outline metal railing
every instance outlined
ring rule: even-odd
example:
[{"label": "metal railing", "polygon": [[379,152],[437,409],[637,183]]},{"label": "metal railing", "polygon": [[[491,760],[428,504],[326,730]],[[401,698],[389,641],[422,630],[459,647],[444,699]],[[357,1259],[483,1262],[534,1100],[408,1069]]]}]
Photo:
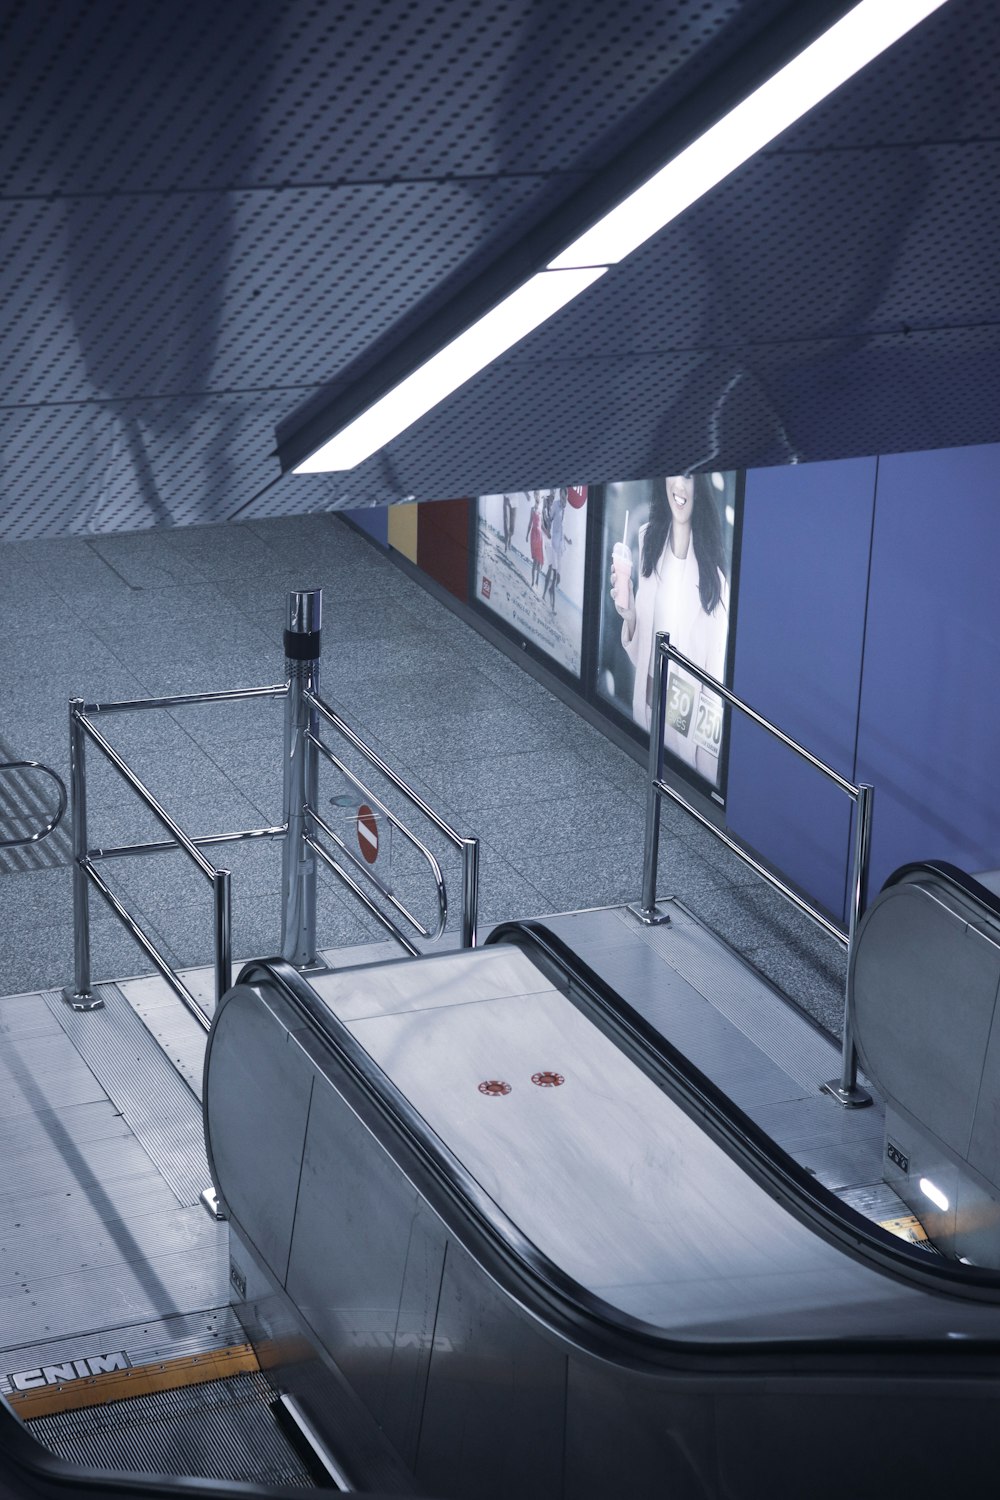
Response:
[{"label": "metal railing", "polygon": [[[265,687],[98,703],[75,698],[70,702],[70,773],[72,812],[74,933],[74,983],[63,990],[64,999],[76,1010],[92,1010],[104,1004],[91,985],[89,889],[93,885],[199,1024],[207,1031],[211,1019],[186,984],[96,868],[101,861],[182,850],[212,888],[215,991],[217,1003],[230,986],[233,961],[231,871],[215,866],[202,851],[218,845],[266,838],[282,840],[281,955],[301,968],[316,963],[316,859],[340,878],[411,955],[420,952],[397,924],[376,904],[348,869],[343,868],[315,836],[321,831],[424,940],[436,941],[445,931],[448,909],[445,881],[435,855],[318,736],[319,719],[333,727],[462,853],[462,947],[476,946],[479,840],[460,836],[362,740],[318,694],[321,611],[321,590],[290,592],[285,637],[287,681]],[[222,833],[191,835],[182,828],[96,726],[96,716],[141,710],[261,699],[285,699],[284,820],[280,825]],[[396,831],[416,849],[429,866],[438,896],[438,922],[427,928],[373,872],[354,856],[317,808],[318,756],[332,763]],[[89,846],[85,747],[89,740],[166,830],[168,838],[106,847]]]},{"label": "metal railing", "polygon": [[[67,791],[64,781],[52,768],[33,760],[0,763],[0,774],[7,774],[18,771],[36,771],[47,777],[56,784],[58,797],[56,811],[45,820],[40,828],[29,834],[10,838],[0,838],[0,849],[21,848],[41,841],[49,836],[59,826],[67,807]],[[0,816],[0,821],[13,822],[28,822],[38,814],[31,815],[3,812]]]},{"label": "metal railing", "polygon": [[[848,968],[858,923],[866,905],[874,788],[867,783],[853,784],[806,749],[671,645],[667,632],[656,636],[647,795],[642,897],[630,910],[645,924],[669,923],[669,915],[656,906],[656,891],[661,799],[666,796],[683,808],[725,846],[847,950]],[[856,810],[854,847],[846,927],[833,921],[766,866],[730,834],[717,826],[663,779],[664,738],[667,700],[667,670],[670,660],[696,677],[705,687],[746,716],[836,785],[851,801]],[[845,1106],[856,1107],[871,1103],[870,1095],[857,1084],[857,1059],[849,1006],[845,995],[840,1078],[824,1081],[820,1086]]]},{"label": "metal railing", "polygon": [[[232,960],[231,871],[214,866],[201,852],[201,847],[258,838],[285,838],[285,827],[260,828],[229,833],[189,836],[176,822],[94,724],[89,716],[147,709],[286,696],[286,683],[260,688],[89,704],[78,698],[70,701],[70,755],[72,804],[74,936],[74,984],[63,991],[64,999],[76,1010],[98,1009],[104,1002],[93,991],[91,980],[89,888],[92,884],[153,963],[159,973],[203,1028],[207,1030],[211,1019],[131,913],[95,868],[99,861],[130,856],[145,856],[181,848],[212,887],[215,990],[217,1003],[231,984]],[[169,839],[103,848],[89,848],[87,815],[86,748],[89,739],[169,833]]]},{"label": "metal railing", "polygon": [[[315,887],[316,859],[341,880],[408,953],[415,957],[420,951],[396,921],[378,906],[355,876],[361,876],[423,940],[437,941],[445,930],[448,913],[447,889],[437,857],[403,820],[395,814],[319,735],[320,720],[334,730],[459,851],[462,863],[461,947],[476,946],[479,840],[460,835],[362,739],[318,693],[322,603],[320,590],[292,592],[288,597],[285,637],[289,694],[286,704],[285,764],[285,814],[290,826],[300,822],[300,841],[289,840],[285,853],[282,949],[285,959],[303,968],[315,960]],[[433,930],[420,921],[364,860],[360,860],[318,810],[318,763],[320,755],[338,770],[373,809],[415,849],[430,871],[437,895],[438,919]],[[330,840],[351,868],[346,868],[320,843],[317,832]],[[300,892],[312,890],[312,900],[299,899]]]}]

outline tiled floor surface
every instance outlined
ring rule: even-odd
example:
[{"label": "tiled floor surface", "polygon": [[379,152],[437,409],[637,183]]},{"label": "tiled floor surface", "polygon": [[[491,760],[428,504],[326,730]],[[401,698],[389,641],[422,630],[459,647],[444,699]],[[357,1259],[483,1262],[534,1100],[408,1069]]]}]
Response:
[{"label": "tiled floor surface", "polygon": [[[484,922],[625,902],[640,894],[645,775],[639,765],[403,573],[378,549],[336,517],[317,516],[247,524],[0,545],[0,759],[34,758],[68,773],[67,699],[76,694],[95,701],[263,685],[283,679],[282,629],[288,588],[324,589],[323,695],[455,828],[482,839],[480,916]],[[258,701],[107,716],[101,728],[186,830],[198,834],[281,822],[281,704]],[[831,1030],[840,1029],[843,968],[842,952],[678,809],[664,805],[660,889],[676,896]],[[0,995],[55,986],[70,980],[73,953],[68,830],[33,849],[0,854]],[[212,932],[208,890],[202,878],[180,853],[108,863],[109,880],[176,966],[208,962]],[[278,948],[279,847],[259,840],[218,852],[217,861],[233,869],[235,953],[272,953]],[[87,755],[91,847],[161,837],[161,829],[93,749]],[[323,947],[371,941],[383,932],[333,877],[321,877],[318,936]],[[149,962],[95,893],[92,897],[94,979],[149,972]],[[397,834],[393,844],[393,882],[425,919],[431,916],[431,887]],[[352,814],[334,801],[347,787],[326,767],[319,804],[350,833]],[[453,880],[452,917],[457,909],[457,857],[437,835],[427,838]],[[11,783],[0,778],[0,816],[12,807]]]}]

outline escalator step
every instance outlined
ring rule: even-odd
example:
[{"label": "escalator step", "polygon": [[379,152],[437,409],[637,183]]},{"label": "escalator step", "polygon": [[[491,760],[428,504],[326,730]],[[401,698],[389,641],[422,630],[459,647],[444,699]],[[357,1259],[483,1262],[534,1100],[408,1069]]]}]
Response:
[{"label": "escalator step", "polygon": [[30,1433],[51,1451],[72,1462],[109,1469],[312,1488],[313,1480],[275,1423],[270,1407],[274,1393],[262,1373],[249,1372],[111,1400],[106,1403],[29,1419]]}]

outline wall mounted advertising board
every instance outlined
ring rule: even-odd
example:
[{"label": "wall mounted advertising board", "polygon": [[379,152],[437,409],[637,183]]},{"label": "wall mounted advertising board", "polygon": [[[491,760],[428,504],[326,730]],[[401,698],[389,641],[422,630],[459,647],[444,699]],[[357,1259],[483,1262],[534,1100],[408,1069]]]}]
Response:
[{"label": "wall mounted advertising board", "polygon": [[[479,496],[470,504],[470,602],[530,654],[558,672],[583,699],[641,743],[648,743],[654,635],[666,629],[676,647],[720,682],[731,681],[735,579],[745,476],[741,471],[718,471]],[[725,794],[728,715],[721,698],[673,664],[667,682],[666,763],[720,804]]]},{"label": "wall mounted advertising board", "polygon": [[[599,551],[601,583],[594,681],[595,696],[648,735],[650,719],[654,636],[667,630],[675,647],[718,680],[726,683],[731,664],[733,579],[738,516],[743,490],[743,473],[718,471],[602,485]],[[673,664],[668,674],[665,746],[669,758],[721,801],[725,764],[726,716],[722,699]]]},{"label": "wall mounted advertising board", "polygon": [[475,500],[474,586],[470,592],[480,608],[498,617],[511,633],[526,641],[573,678],[580,678],[582,662],[587,533],[587,486],[566,486],[482,496]]}]

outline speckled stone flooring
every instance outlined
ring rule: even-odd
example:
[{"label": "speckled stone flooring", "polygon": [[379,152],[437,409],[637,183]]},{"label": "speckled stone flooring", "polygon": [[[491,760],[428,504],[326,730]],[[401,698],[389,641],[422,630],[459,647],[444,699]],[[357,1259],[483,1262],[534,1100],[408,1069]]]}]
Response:
[{"label": "speckled stone flooring", "polygon": [[[0,626],[5,644],[0,682],[0,759],[36,758],[68,774],[67,699],[105,700],[255,686],[282,680],[284,599],[288,588],[324,588],[322,694],[455,829],[482,840],[480,910],[483,923],[627,902],[638,898],[641,880],[645,772],[638,763],[397,567],[388,556],[338,517],[315,516],[230,525],[0,545]],[[275,824],[281,821],[282,705],[264,700],[107,716],[106,735],[187,831],[198,834]],[[663,807],[659,883],[834,1033],[841,1025],[844,963],[841,949],[767,887],[680,809]],[[0,854],[0,995],[60,985],[71,978],[73,952],[68,830],[65,826],[42,845]],[[172,963],[187,968],[210,960],[212,931],[209,894],[197,872],[180,853],[109,863],[108,879]],[[278,947],[280,850],[258,840],[217,853],[233,872],[235,953],[240,957],[274,952]],[[88,752],[89,840],[92,846],[161,837],[161,831],[102,757]],[[320,877],[318,935],[322,948],[370,942],[384,933],[336,879]],[[94,979],[111,979],[149,972],[149,961],[94,892],[92,902]],[[398,833],[392,847],[392,883],[423,918],[431,917],[433,888]],[[346,780],[328,766],[321,771],[321,806],[351,832]],[[40,782],[0,780],[0,814],[42,798]],[[457,888],[457,857],[432,831],[428,839]],[[360,773],[363,764],[352,752],[343,758]]]}]

